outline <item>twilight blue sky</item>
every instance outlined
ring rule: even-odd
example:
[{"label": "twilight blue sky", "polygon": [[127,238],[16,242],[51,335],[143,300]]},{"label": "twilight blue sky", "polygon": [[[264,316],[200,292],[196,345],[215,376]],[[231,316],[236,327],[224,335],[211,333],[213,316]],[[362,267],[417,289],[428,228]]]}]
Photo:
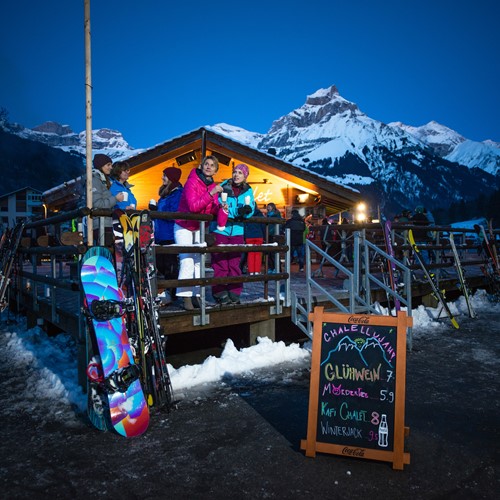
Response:
[{"label": "twilight blue sky", "polygon": [[[369,117],[385,122],[399,121],[418,127],[434,119],[472,140],[491,139],[500,143],[500,30],[500,3],[496,0],[307,0],[254,0],[243,2],[224,0],[175,2],[168,0],[91,0],[93,128],[119,129],[133,148],[149,147],[199,127],[223,122],[265,134],[275,120],[301,106],[308,95],[335,83],[343,97],[356,103]],[[76,133],[85,129],[84,0],[9,0],[0,3],[0,107],[7,108],[10,120],[30,128],[49,120],[69,125]]]}]

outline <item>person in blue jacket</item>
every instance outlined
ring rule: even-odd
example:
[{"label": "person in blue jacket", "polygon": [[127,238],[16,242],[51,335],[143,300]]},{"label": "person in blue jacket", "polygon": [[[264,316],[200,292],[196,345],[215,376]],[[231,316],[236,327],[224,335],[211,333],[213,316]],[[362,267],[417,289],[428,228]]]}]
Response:
[{"label": "person in blue jacket", "polygon": [[117,201],[115,207],[124,210],[135,209],[137,206],[137,201],[132,191],[133,186],[128,182],[130,171],[130,167],[126,161],[119,161],[114,163],[110,175],[112,182],[110,188],[110,192],[115,196],[119,193],[127,193],[122,201]]},{"label": "person in blue jacket", "polygon": [[[149,209],[161,212],[177,212],[183,189],[180,179],[182,172],[179,168],[173,167],[168,167],[163,170],[162,177],[162,184],[159,189],[159,198],[156,205],[150,202]],[[175,243],[174,230],[175,220],[154,219],[154,233],[156,245],[170,245]],[[177,279],[179,271],[179,263],[177,254],[163,254],[157,252],[156,257],[157,268],[165,279]],[[176,299],[176,289],[173,288],[165,292],[165,302],[167,303]]]},{"label": "person in blue jacket", "polygon": [[[245,245],[243,220],[251,217],[255,208],[255,202],[252,189],[246,181],[249,174],[249,167],[244,164],[239,164],[233,167],[232,178],[221,183],[223,190],[219,195],[219,203],[228,212],[228,219],[225,226],[219,226],[213,230],[216,245]],[[238,276],[242,274],[240,265],[241,252],[212,253],[212,264],[215,278]],[[240,297],[243,287],[242,283],[229,283],[212,285],[212,295],[219,304],[240,303]]]}]

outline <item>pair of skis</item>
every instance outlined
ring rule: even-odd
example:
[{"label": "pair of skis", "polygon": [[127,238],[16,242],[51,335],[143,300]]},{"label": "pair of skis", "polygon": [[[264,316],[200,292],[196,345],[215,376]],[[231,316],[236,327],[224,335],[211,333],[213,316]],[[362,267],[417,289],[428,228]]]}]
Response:
[{"label": "pair of skis", "polygon": [[431,287],[434,296],[438,301],[453,325],[457,329],[459,328],[459,324],[450,309],[441,290],[439,288],[434,274],[431,273],[424,262],[421,252],[415,241],[411,228],[408,232],[408,239],[414,253],[415,258],[421,267],[427,280]]},{"label": "pair of skis", "polygon": [[[386,249],[386,253],[395,259],[395,253],[392,244],[391,235],[392,229],[392,225],[390,221],[382,218],[382,227]],[[389,283],[390,287],[394,293],[397,294],[399,285],[398,281],[398,272],[395,264],[391,261],[387,259],[387,271],[389,279]],[[396,313],[401,310],[401,304],[399,298],[394,294],[393,300]],[[389,294],[388,299],[389,311],[390,309],[390,305]]]},{"label": "pair of skis", "polygon": [[14,264],[18,248],[28,219],[23,219],[22,221],[18,222],[13,229],[7,229],[2,236],[0,242],[0,312],[6,308],[8,304],[6,297],[7,291],[10,284],[10,278]]},{"label": "pair of skis", "polygon": [[451,231],[449,235],[450,244],[454,258],[454,262],[459,282],[458,286],[462,293],[465,299],[470,317],[475,319],[476,315],[471,302],[471,292],[467,282],[465,278],[465,272],[461,263],[460,259],[454,239],[454,235]]},{"label": "pair of skis", "polygon": [[482,268],[483,272],[488,279],[491,290],[498,300],[500,297],[500,269],[497,250],[495,242],[495,237],[491,220],[489,226],[489,236],[486,232],[484,226],[480,225],[480,229],[487,252],[487,263]]},{"label": "pair of skis", "polygon": [[[114,228],[116,240],[115,248],[117,259],[121,261],[121,269],[120,282],[128,298],[134,305],[133,312],[128,316],[129,326],[138,361],[141,366],[141,377],[149,406],[172,406],[172,389],[164,350],[165,340],[160,331],[158,308],[161,303],[153,295],[156,272],[154,265],[153,251],[154,237],[152,222],[147,211],[134,214],[130,217],[122,211],[116,211],[114,215],[115,223]],[[120,226],[122,231],[123,245],[121,245]]]}]

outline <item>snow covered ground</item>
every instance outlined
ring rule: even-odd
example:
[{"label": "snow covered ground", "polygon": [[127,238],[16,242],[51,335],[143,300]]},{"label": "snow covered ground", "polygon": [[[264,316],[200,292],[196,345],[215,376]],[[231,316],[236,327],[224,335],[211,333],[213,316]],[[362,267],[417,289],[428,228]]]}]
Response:
[{"label": "snow covered ground", "polygon": [[[15,384],[19,390],[9,392],[12,399],[7,406],[13,414],[21,411],[34,414],[44,414],[48,420],[64,422],[68,425],[78,425],[79,416],[86,411],[86,397],[77,381],[76,345],[69,335],[61,334],[50,338],[41,328],[26,329],[25,317],[16,317],[14,322],[4,312],[0,336],[0,362],[13,377],[9,380],[2,380],[1,384]],[[267,338],[259,338],[257,345],[237,350],[230,338],[226,343],[224,350],[219,358],[210,355],[202,364],[181,366],[177,369],[169,367],[173,387],[177,399],[182,399],[222,385],[227,377],[243,374],[250,376],[257,370],[277,366],[308,367],[310,363],[311,341],[302,346],[295,344],[287,345],[283,342],[274,342]],[[443,334],[453,328],[447,319],[435,319],[439,310],[420,306],[412,312],[414,320],[413,339]],[[494,314],[500,312],[500,304],[491,302],[484,291],[478,290],[473,298],[472,303],[479,316],[483,313]],[[450,304],[451,311],[459,318],[468,315],[464,298],[460,297],[456,302]]]},{"label": "snow covered ground", "polygon": [[152,410],[148,431],[139,438],[125,439],[114,432],[102,433],[91,426],[86,418],[86,399],[77,383],[76,346],[67,334],[49,338],[40,328],[26,329],[24,318],[3,314],[0,335],[0,489],[5,499],[57,498],[194,499],[201,498],[228,499],[337,498],[385,500],[408,498],[496,499],[500,488],[498,456],[500,401],[496,380],[500,371],[499,304],[490,302],[484,292],[478,291],[472,300],[479,318],[469,319],[463,297],[451,305],[461,327],[456,331],[447,319],[435,320],[436,310],[420,307],[414,311],[414,347],[407,357],[406,404],[405,423],[411,430],[404,447],[411,455],[411,463],[402,471],[394,471],[388,463],[319,454],[312,460],[300,448],[300,440],[306,437],[309,390],[310,342],[302,346],[260,339],[258,345],[238,350],[230,340],[219,358],[209,357],[201,364],[170,368],[178,405],[172,412]]}]

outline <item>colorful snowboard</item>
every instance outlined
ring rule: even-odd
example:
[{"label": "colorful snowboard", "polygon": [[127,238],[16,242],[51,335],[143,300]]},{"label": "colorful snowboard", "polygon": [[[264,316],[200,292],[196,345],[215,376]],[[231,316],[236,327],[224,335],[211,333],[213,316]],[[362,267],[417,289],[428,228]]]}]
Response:
[{"label": "colorful snowboard", "polygon": [[[89,332],[90,335],[94,334],[102,366],[102,379],[99,384],[108,398],[110,423],[118,433],[126,437],[138,436],[146,431],[149,421],[149,413],[138,375],[138,370],[131,370],[135,363],[128,339],[125,320],[122,315],[107,318],[105,314],[96,316],[96,304],[105,307],[115,304],[119,308],[123,300],[122,294],[117,284],[116,273],[113,265],[111,253],[106,248],[94,247],[87,251],[82,260],[81,275],[81,280],[86,300],[87,311],[92,321],[94,332]],[[99,301],[92,306],[94,301]]]}]

